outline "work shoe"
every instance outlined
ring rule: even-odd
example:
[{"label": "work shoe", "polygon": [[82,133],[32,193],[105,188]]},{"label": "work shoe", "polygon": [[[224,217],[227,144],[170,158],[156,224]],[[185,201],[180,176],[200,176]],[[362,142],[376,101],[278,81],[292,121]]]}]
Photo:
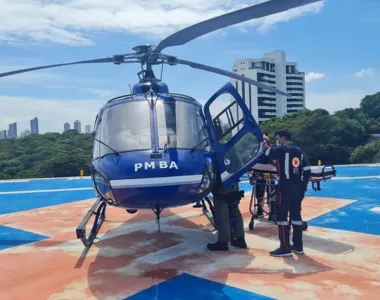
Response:
[{"label": "work shoe", "polygon": [[303,247],[296,247],[293,245],[291,245],[290,248],[291,251],[297,254],[304,254]]},{"label": "work shoe", "polygon": [[227,251],[229,250],[228,243],[226,242],[219,242],[219,241],[215,243],[211,243],[207,244],[207,248],[212,251]]},{"label": "work shoe", "polygon": [[292,254],[290,250],[282,247],[279,247],[279,248],[275,250],[270,252],[270,255],[273,256],[279,257],[292,256]]},{"label": "work shoe", "polygon": [[244,237],[240,237],[240,238],[233,239],[231,242],[231,245],[235,247],[241,248],[242,249],[246,249],[247,247],[247,245],[245,241]]}]

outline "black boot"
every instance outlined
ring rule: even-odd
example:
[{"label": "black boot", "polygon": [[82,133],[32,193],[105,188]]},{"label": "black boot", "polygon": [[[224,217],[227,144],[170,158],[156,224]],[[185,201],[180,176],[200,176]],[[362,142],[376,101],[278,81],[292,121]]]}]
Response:
[{"label": "black boot", "polygon": [[211,243],[207,244],[207,248],[212,251],[227,251],[229,250],[228,243],[226,242],[219,242],[219,241],[215,243]]},{"label": "black boot", "polygon": [[299,254],[304,254],[303,247],[303,225],[298,225],[292,224],[293,232],[293,239],[292,237],[293,244],[291,248],[291,251],[296,253]]},{"label": "black boot", "polygon": [[270,255],[273,256],[281,257],[286,256],[291,256],[292,254],[290,249],[291,249],[289,241],[290,229],[290,225],[279,225],[278,228],[279,237],[280,241],[280,246],[279,248],[275,250],[270,252]]},{"label": "black boot", "polygon": [[246,245],[245,239],[244,237],[240,237],[235,239],[234,238],[231,242],[231,245],[242,249],[246,249],[247,247],[247,243]]}]

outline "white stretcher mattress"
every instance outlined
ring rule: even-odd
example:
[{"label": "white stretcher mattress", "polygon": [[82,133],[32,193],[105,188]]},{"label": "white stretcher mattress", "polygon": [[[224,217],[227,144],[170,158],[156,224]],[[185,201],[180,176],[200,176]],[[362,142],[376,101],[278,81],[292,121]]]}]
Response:
[{"label": "white stretcher mattress", "polygon": [[[332,167],[328,166],[324,167],[325,166],[319,166],[317,167],[312,167],[310,176],[311,176],[310,180],[317,180],[330,179],[335,176],[336,172]],[[264,164],[258,163],[253,166],[252,170],[254,173],[258,173],[262,174],[267,173],[274,175],[277,174],[277,170],[275,166],[270,164]]]}]

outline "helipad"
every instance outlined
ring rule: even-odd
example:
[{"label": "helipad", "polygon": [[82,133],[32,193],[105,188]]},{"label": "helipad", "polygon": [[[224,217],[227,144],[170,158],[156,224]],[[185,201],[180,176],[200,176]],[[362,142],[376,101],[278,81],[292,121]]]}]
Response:
[{"label": "helipad", "polygon": [[[0,299],[196,299],[378,299],[380,292],[380,167],[358,166],[354,167],[337,167],[339,177],[323,184],[321,193],[310,190],[303,204],[303,217],[309,221],[309,228],[304,237],[305,255],[286,258],[269,257],[269,252],[278,246],[277,230],[274,225],[256,222],[256,227],[252,232],[247,228],[250,217],[248,210],[249,198],[242,202],[241,207],[246,223],[246,238],[249,250],[233,249],[225,254],[207,251],[206,244],[215,240],[216,236],[208,220],[200,210],[190,206],[164,211],[162,217],[161,235],[157,231],[157,226],[152,211],[142,211],[132,216],[122,209],[108,207],[106,221],[91,249],[86,253],[82,244],[76,239],[75,228],[93,202],[95,195],[89,179],[24,180],[0,183],[0,266],[2,275],[0,279]],[[250,184],[242,183],[242,187],[250,191]]]}]

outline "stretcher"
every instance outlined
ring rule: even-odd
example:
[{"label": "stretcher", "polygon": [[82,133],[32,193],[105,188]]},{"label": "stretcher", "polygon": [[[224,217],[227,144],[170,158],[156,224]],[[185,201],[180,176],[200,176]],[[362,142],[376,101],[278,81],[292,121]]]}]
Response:
[{"label": "stretcher", "polygon": [[[249,229],[253,231],[254,225],[254,219],[261,219],[261,217],[257,216],[257,212],[259,204],[259,200],[256,196],[258,186],[264,186],[265,190],[261,201],[263,201],[263,211],[264,215],[268,215],[269,217],[267,221],[272,222],[276,222],[276,220],[272,217],[271,212],[272,205],[275,205],[276,198],[275,193],[279,179],[276,167],[274,165],[257,163],[252,168],[248,175],[249,181],[252,186],[251,198],[249,208],[251,215],[251,220],[249,224]],[[333,165],[324,165],[326,166],[311,167],[310,181],[312,184],[312,189],[315,191],[321,191],[320,184],[322,181],[326,181],[336,176],[336,171]],[[308,225],[305,220],[303,223],[305,231],[307,229]],[[268,210],[264,208],[268,206]],[[262,220],[266,221],[264,218]]]}]

